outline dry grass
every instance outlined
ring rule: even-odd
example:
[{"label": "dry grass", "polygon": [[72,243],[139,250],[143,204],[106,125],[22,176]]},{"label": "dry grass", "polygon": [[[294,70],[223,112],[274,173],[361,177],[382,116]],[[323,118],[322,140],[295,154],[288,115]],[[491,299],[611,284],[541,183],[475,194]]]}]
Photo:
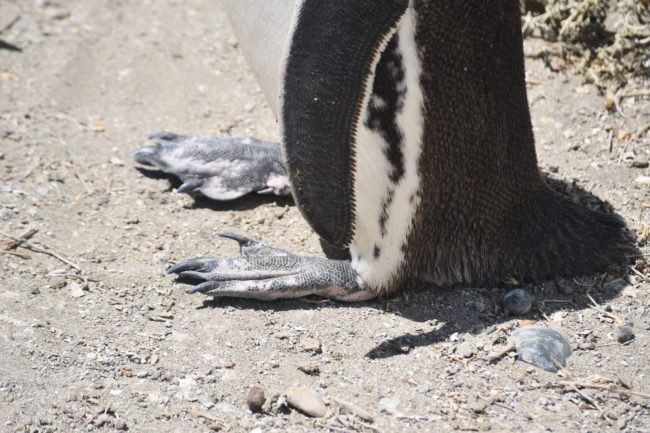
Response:
[{"label": "dry grass", "polygon": [[650,66],[650,0],[522,0],[522,27],[525,35],[541,37],[547,40],[562,43],[563,55],[568,62],[584,72],[587,79],[602,87],[607,87],[609,82],[625,83],[632,77],[640,75],[649,76]]}]

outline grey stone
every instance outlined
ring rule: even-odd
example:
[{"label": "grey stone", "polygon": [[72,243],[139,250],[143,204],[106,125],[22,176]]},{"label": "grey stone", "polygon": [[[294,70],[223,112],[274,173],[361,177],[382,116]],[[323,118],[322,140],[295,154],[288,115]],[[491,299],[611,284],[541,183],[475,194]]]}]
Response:
[{"label": "grey stone", "polygon": [[515,315],[524,315],[531,311],[534,300],[533,296],[524,290],[520,289],[515,289],[506,293],[503,297],[503,308],[509,313]]}]

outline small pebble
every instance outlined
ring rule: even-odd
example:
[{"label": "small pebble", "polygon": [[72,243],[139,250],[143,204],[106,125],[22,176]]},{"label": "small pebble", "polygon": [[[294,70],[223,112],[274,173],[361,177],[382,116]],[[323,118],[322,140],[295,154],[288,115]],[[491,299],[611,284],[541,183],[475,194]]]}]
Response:
[{"label": "small pebble", "polygon": [[322,348],[320,340],[318,338],[309,337],[301,339],[300,344],[304,351],[310,352],[317,353],[317,354],[322,353]]},{"label": "small pebble", "polygon": [[462,358],[469,358],[473,356],[476,352],[474,347],[471,343],[467,342],[462,342],[464,343],[459,344],[457,348],[456,349],[456,355]]},{"label": "small pebble", "polygon": [[210,409],[214,406],[214,402],[207,395],[203,394],[199,395],[198,400],[205,408]]},{"label": "small pebble", "polygon": [[327,408],[322,400],[316,392],[306,387],[294,387],[286,390],[285,394],[287,399],[287,403],[291,406],[307,415],[315,417],[321,417],[325,416],[327,412]]},{"label": "small pebble", "polygon": [[66,284],[66,281],[64,277],[53,277],[50,281],[50,286],[55,289],[59,289],[63,288]]},{"label": "small pebble", "polygon": [[548,399],[545,397],[540,397],[538,400],[538,404],[542,405],[543,406],[547,406],[549,403]]},{"label": "small pebble", "polygon": [[297,367],[298,370],[301,371],[306,374],[311,375],[316,375],[320,373],[320,370],[318,365],[307,362],[306,362],[299,364]]},{"label": "small pebble", "polygon": [[265,393],[262,387],[256,385],[251,387],[248,393],[247,398],[247,404],[249,409],[253,412],[261,412],[263,406],[266,401]]},{"label": "small pebble", "polygon": [[125,421],[123,420],[116,420],[114,423],[114,428],[119,431],[124,431],[128,430],[128,427]]},{"label": "small pebble", "polygon": [[72,283],[70,286],[70,294],[71,296],[76,298],[83,297],[85,294],[81,286],[77,283]]},{"label": "small pebble", "polygon": [[534,299],[527,291],[520,289],[515,289],[506,293],[503,297],[503,305],[505,310],[509,313],[515,315],[524,315],[531,311]]},{"label": "small pebble", "polygon": [[165,251],[154,253],[152,259],[153,264],[163,264],[167,263],[170,259],[171,258],[171,254],[169,252]]},{"label": "small pebble", "polygon": [[609,304],[604,304],[602,307],[605,312],[612,312],[613,310],[612,306]]},{"label": "small pebble", "polygon": [[623,326],[618,326],[615,331],[616,339],[618,342],[623,343],[631,340],[635,337],[633,329],[629,327]]},{"label": "small pebble", "polygon": [[69,17],[70,16],[70,12],[66,10],[62,9],[54,9],[56,10],[47,11],[45,15],[47,19],[52,20],[61,20]]}]

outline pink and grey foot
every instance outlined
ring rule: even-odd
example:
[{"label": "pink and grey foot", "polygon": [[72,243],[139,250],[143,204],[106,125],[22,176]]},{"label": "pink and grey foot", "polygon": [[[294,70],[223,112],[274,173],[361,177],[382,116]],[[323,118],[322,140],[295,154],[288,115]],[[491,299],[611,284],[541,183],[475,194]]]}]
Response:
[{"label": "pink and grey foot", "polygon": [[142,147],[132,152],[132,156],[138,163],[154,166],[181,179],[183,183],[177,192],[199,193],[216,200],[232,200],[253,192],[261,194],[274,194],[280,196],[287,196],[291,195],[288,177],[283,163],[279,144],[247,138],[208,136],[186,136],[165,132],[150,135],[155,145]]}]

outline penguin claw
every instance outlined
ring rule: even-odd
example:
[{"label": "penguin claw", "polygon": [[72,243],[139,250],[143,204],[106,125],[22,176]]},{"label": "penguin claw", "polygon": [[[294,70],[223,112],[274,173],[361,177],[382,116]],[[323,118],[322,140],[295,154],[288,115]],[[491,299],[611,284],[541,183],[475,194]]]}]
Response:
[{"label": "penguin claw", "polygon": [[225,238],[231,239],[237,241],[240,245],[240,246],[247,243],[251,241],[252,240],[244,235],[243,235],[227,232],[223,232],[225,233],[219,233],[218,236]]},{"label": "penguin claw", "polygon": [[244,257],[265,256],[290,256],[294,255],[284,250],[271,245],[246,237],[248,236],[232,233],[221,233],[219,236],[237,241],[240,247],[240,252]]},{"label": "penguin claw", "polygon": [[205,184],[205,179],[195,178],[194,178],[184,182],[177,190],[178,193],[191,193]]},{"label": "penguin claw", "polygon": [[158,166],[159,158],[160,146],[145,146],[139,148],[135,150],[130,154],[133,159],[137,162],[144,165],[154,166]]},{"label": "penguin claw", "polygon": [[189,271],[200,272],[208,272],[215,268],[217,261],[213,258],[203,257],[201,258],[197,258],[184,261],[173,266],[167,270],[167,274],[181,274]]},{"label": "penguin claw", "polygon": [[219,283],[215,281],[208,281],[201,283],[193,287],[186,292],[187,294],[204,293],[208,292],[209,291],[214,290],[219,288]]},{"label": "penguin claw", "polygon": [[150,134],[147,138],[151,140],[159,140],[157,139],[168,141],[178,141],[183,136],[171,132],[161,131],[161,132]]}]

